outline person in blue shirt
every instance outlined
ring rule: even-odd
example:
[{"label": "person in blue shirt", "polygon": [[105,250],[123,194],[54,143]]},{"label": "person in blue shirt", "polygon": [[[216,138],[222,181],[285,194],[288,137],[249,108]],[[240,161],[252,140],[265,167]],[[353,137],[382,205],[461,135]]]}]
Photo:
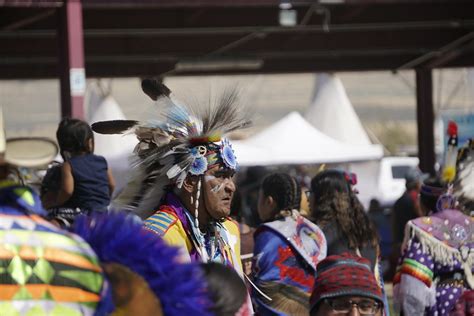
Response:
[{"label": "person in blue shirt", "polygon": [[[60,150],[61,155],[64,159],[64,163],[51,171],[57,173],[61,180],[60,185],[56,190],[48,190],[42,197],[43,206],[50,211],[50,216],[67,225],[71,223],[76,215],[80,213],[88,213],[91,211],[105,211],[110,203],[110,198],[114,189],[114,180],[110,169],[104,157],[93,154],[94,148],[94,141],[92,129],[86,122],[76,119],[68,118],[64,118],[59,124],[56,135]],[[49,186],[46,182],[42,186]]]}]

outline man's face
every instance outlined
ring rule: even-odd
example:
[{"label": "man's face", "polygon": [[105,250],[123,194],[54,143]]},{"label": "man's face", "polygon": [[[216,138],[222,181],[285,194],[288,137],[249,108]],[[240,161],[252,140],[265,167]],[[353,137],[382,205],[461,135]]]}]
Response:
[{"label": "man's face", "polygon": [[319,305],[317,309],[311,312],[311,316],[330,316],[334,315],[345,316],[358,316],[362,315],[381,316],[382,314],[382,306],[373,299],[357,296],[344,296],[346,297],[341,297],[323,300]]},{"label": "man's face", "polygon": [[207,170],[203,177],[202,192],[204,199],[204,205],[208,214],[215,219],[220,219],[229,215],[230,213],[231,201],[236,188],[233,179],[235,171],[219,165]]}]

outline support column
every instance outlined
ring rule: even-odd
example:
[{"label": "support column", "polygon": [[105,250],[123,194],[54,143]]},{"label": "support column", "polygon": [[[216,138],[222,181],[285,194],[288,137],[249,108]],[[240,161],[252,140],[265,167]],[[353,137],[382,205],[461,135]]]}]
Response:
[{"label": "support column", "polygon": [[434,171],[435,161],[434,121],[433,96],[432,72],[431,69],[416,69],[417,113],[418,145],[418,154],[420,161],[420,169],[424,172],[435,176],[435,169]]},{"label": "support column", "polygon": [[57,33],[59,45],[59,66],[61,99],[61,117],[67,117],[84,118],[84,96],[86,84],[85,77],[84,54],[82,17],[82,7],[81,0],[65,0],[63,6],[58,9],[58,16]]}]

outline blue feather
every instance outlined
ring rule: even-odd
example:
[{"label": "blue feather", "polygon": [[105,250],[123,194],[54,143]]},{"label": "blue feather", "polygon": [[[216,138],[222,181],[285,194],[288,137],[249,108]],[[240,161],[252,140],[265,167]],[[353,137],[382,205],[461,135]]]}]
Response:
[{"label": "blue feather", "polygon": [[121,212],[111,212],[107,213],[94,214],[89,217],[83,216],[76,218],[74,232],[86,240],[94,250],[102,263],[117,263],[125,266],[139,275],[148,282],[151,289],[161,301],[165,315],[213,315],[209,310],[212,305],[208,296],[203,273],[197,264],[183,264],[178,262],[178,249],[165,244],[163,240],[156,235],[143,228],[141,222],[134,216]]}]

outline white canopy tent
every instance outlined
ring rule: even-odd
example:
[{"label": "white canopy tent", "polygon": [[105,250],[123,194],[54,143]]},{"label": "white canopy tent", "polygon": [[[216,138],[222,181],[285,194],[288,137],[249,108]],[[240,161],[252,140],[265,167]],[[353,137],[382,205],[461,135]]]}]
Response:
[{"label": "white canopy tent", "polygon": [[320,132],[303,118],[298,112],[291,112],[291,113],[256,135],[246,140],[233,142],[233,147],[236,153],[239,164],[243,166],[260,165],[295,164],[326,163],[338,163],[371,160],[380,158],[383,153],[380,147],[357,146],[344,144]]},{"label": "white canopy tent", "polygon": [[230,142],[234,151],[239,165],[242,166],[261,166],[268,165],[271,160],[272,160],[271,156],[271,152],[267,149],[258,147],[254,145],[248,144],[246,140],[234,140]]}]

